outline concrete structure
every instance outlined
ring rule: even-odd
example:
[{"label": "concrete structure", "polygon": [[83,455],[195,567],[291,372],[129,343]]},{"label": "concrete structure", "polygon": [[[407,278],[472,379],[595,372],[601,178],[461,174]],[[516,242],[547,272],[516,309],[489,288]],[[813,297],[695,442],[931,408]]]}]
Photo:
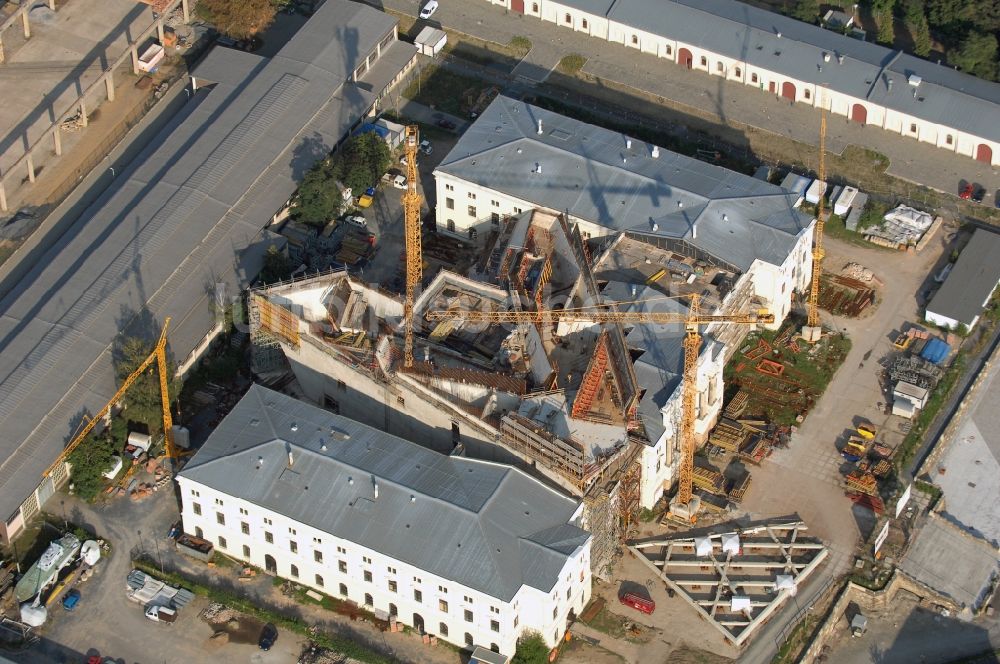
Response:
[{"label": "concrete structure", "polygon": [[643,242],[744,275],[753,286],[755,297],[776,316],[776,327],[790,311],[793,291],[806,289],[810,277],[813,218],[795,209],[795,197],[779,187],[502,96],[490,104],[435,170],[437,230],[465,238],[486,237],[486,231],[498,228],[503,219],[535,207],[568,214],[568,223],[577,227],[585,240],[624,233]]},{"label": "concrete structure", "polygon": [[0,425],[5,433],[0,451],[0,539],[16,534],[67,477],[64,465],[39,484],[42,472],[55,460],[85,414],[98,411],[116,391],[110,348],[119,333],[156,338],[159,319],[171,315],[170,348],[185,372],[223,328],[211,305],[217,297],[224,301],[255,278],[270,240],[263,228],[294,192],[298,178],[358,124],[415,58],[414,46],[397,41],[396,21],[381,12],[344,0],[329,0],[272,59],[229,49],[214,49],[194,71],[192,99],[108,191],[93,204],[26,276],[9,286],[0,306]]},{"label": "concrete structure", "polygon": [[692,536],[640,542],[629,546],[630,551],[641,561],[669,588],[675,591],[708,623],[719,630],[728,642],[740,647],[748,642],[756,630],[770,619],[798,590],[829,554],[823,542],[803,535],[807,528],[802,521],[751,525],[729,533],[699,532]]},{"label": "concrete structure", "polygon": [[788,101],[822,108],[865,125],[870,125],[994,165],[1000,165],[1000,127],[994,122],[1000,102],[1000,85],[909,55],[856,39],[750,5],[723,0],[487,0],[518,13],[535,16],[577,32],[614,43],[735,83],[755,87]]},{"label": "concrete structure", "polygon": [[953,329],[963,324],[969,329],[975,326],[983,309],[989,301],[1000,280],[1000,262],[996,261],[1000,253],[1000,234],[977,228],[941,288],[936,292],[927,306],[925,318],[930,323]]},{"label": "concrete structure", "polygon": [[312,589],[346,599],[465,648],[480,644],[507,655],[513,655],[519,635],[528,630],[541,633],[550,647],[556,645],[567,628],[570,611],[579,614],[590,599],[590,534],[578,527],[582,506],[513,468],[493,463],[446,456],[259,386],[253,386],[176,478],[181,490],[184,530],[209,539],[219,550]]},{"label": "concrete structure", "polygon": [[944,515],[932,512],[920,529],[901,562],[901,569],[912,578],[924,584],[948,598],[961,608],[964,618],[968,619],[988,601],[994,588],[993,584],[1000,570],[1000,550],[975,535],[964,532],[963,527],[952,522]]}]

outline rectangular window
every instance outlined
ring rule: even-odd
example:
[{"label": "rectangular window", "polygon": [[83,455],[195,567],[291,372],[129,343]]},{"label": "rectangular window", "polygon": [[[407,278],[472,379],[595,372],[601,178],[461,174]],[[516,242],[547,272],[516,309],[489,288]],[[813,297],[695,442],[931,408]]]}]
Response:
[{"label": "rectangular window", "polygon": [[700,64],[707,67],[707,57],[705,56],[701,56],[700,59]]},{"label": "rectangular window", "polygon": [[463,599],[465,603],[471,604],[473,603],[473,599],[471,597],[467,596],[463,596]]},{"label": "rectangular window", "polygon": [[538,3],[532,3],[532,11],[536,13],[540,10],[539,9]]},{"label": "rectangular window", "polygon": [[219,535],[218,540],[218,544],[219,548],[223,549],[227,549],[227,545],[225,537]]},{"label": "rectangular window", "polygon": [[418,577],[413,577],[414,584],[415,583],[422,583],[422,580]]},{"label": "rectangular window", "polygon": [[413,593],[414,597],[414,599],[417,603],[422,602],[422,594],[421,590],[417,589],[414,589]]},{"label": "rectangular window", "polygon": [[632,35],[631,37],[631,41],[633,45],[638,45],[639,43],[639,39],[637,35]]},{"label": "rectangular window", "polygon": [[497,227],[500,225],[500,216],[498,213],[494,212],[492,213],[491,214],[491,222],[492,226]]},{"label": "rectangular window", "polygon": [[290,549],[292,553],[297,553],[297,542],[293,540],[290,540],[289,543]]},{"label": "rectangular window", "polygon": [[491,606],[490,609],[491,613],[499,615],[500,611],[499,607]]},{"label": "rectangular window", "polygon": [[197,515],[201,515],[202,513],[201,507],[199,503],[192,503],[192,509],[194,514]]},{"label": "rectangular window", "polygon": [[447,600],[439,599],[439,611],[446,613],[448,612],[448,604]]},{"label": "rectangular window", "polygon": [[724,72],[724,64],[720,61],[721,62],[717,62],[717,71],[720,72]]},{"label": "rectangular window", "polygon": [[293,536],[297,534],[295,529],[289,527],[288,532],[289,530],[289,534],[293,535]]},{"label": "rectangular window", "polygon": [[952,135],[946,135],[946,144],[948,145],[952,145],[953,143],[953,139]]},{"label": "rectangular window", "polygon": [[323,556],[322,552],[318,550],[314,550],[314,561],[318,563],[322,563],[323,561]]},{"label": "rectangular window", "polygon": [[371,583],[373,578],[371,573],[373,572],[365,570],[363,574],[364,578],[364,581],[367,582]]},{"label": "rectangular window", "polygon": [[566,13],[564,17],[564,20],[566,24],[571,24],[572,22],[572,18],[570,14]]},{"label": "rectangular window", "polygon": [[317,537],[313,537],[313,542],[316,544],[322,544],[322,540],[321,539]]},{"label": "rectangular window", "polygon": [[446,587],[440,586],[438,586],[439,593],[440,592],[446,594],[447,594],[448,591]]},{"label": "rectangular window", "polygon": [[499,633],[500,629],[500,625],[499,621],[495,620],[491,620],[491,631]]},{"label": "rectangular window", "polygon": [[372,562],[371,558],[366,556],[363,556],[363,562],[367,564],[371,564]]},{"label": "rectangular window", "polygon": [[515,206],[514,211],[517,214],[519,214],[523,211],[522,208],[516,207]]},{"label": "rectangular window", "polygon": [[273,525],[273,523],[271,519],[269,518],[264,518],[263,520],[266,525]]},{"label": "rectangular window", "polygon": [[473,621],[473,612],[470,610],[466,609],[465,611],[464,609],[464,618],[466,622],[472,623]]},{"label": "rectangular window", "polygon": [[219,512],[217,512],[217,523],[221,525],[225,525],[225,517],[223,513]]},{"label": "rectangular window", "polygon": [[398,588],[397,583],[395,580],[389,580],[388,583],[388,588],[390,592],[395,593],[396,593]]},{"label": "rectangular window", "polygon": [[449,209],[454,209],[454,199],[450,197],[446,197],[446,208]]},{"label": "rectangular window", "polygon": [[239,511],[241,515],[248,515],[248,511],[244,508],[240,507],[242,508],[239,508]]},{"label": "rectangular window", "polygon": [[672,55],[672,48],[670,45],[666,45],[665,49],[665,53],[668,57]]},{"label": "rectangular window", "polygon": [[492,207],[499,207],[500,205],[499,201],[493,200],[491,202]]},{"label": "rectangular window", "polygon": [[804,89],[803,93],[806,100],[809,100],[811,97],[811,91],[808,89]]},{"label": "rectangular window", "polygon": [[250,559],[250,549],[248,545],[243,545],[242,548],[244,558]]},{"label": "rectangular window", "polygon": [[405,405],[405,398],[401,396],[397,396],[397,404],[400,405]]},{"label": "rectangular window", "polygon": [[473,218],[477,217],[477,210],[475,206],[468,206],[467,211],[468,216],[473,217]]},{"label": "rectangular window", "polygon": [[584,30],[588,29],[588,23],[587,19],[583,18],[581,22],[581,26]]},{"label": "rectangular window", "polygon": [[390,566],[391,567],[387,567],[387,571],[391,574],[396,574],[396,570],[395,568]]},{"label": "rectangular window", "polygon": [[554,620],[557,616],[558,612],[558,605],[553,607],[552,617]]},{"label": "rectangular window", "polygon": [[514,618],[513,623],[513,627],[516,629],[518,625],[519,621],[519,616],[515,615]]},{"label": "rectangular window", "polygon": [[751,75],[751,79],[752,83],[758,83],[758,76],[756,73],[752,73]]},{"label": "rectangular window", "polygon": [[221,506],[224,504],[223,500],[219,498],[215,498],[215,504]]},{"label": "rectangular window", "polygon": [[446,184],[444,188],[448,191],[454,191],[454,186],[451,184]]},{"label": "rectangular window", "polygon": [[477,196],[476,194],[472,192],[468,192],[467,195],[467,197],[471,200],[476,200]]},{"label": "rectangular window", "polygon": [[241,532],[246,535],[249,535],[250,529],[249,524],[246,522],[241,522]]},{"label": "rectangular window", "polygon": [[193,495],[197,497],[201,496],[200,495],[200,492],[193,489],[191,489],[190,492]]},{"label": "rectangular window", "polygon": [[910,132],[913,133],[917,133],[917,126],[915,123],[911,123],[910,128]]},{"label": "rectangular window", "polygon": [[568,589],[567,587],[566,597],[568,601],[571,597],[571,587],[570,587]]},{"label": "rectangular window", "polygon": [[265,531],[264,535],[266,543],[273,544],[273,535],[270,531]]},{"label": "rectangular window", "polygon": [[346,554],[346,550],[344,547],[338,546],[337,547],[337,552],[342,554]]},{"label": "rectangular window", "polygon": [[316,573],[315,578],[315,584],[320,587],[324,587],[324,582],[322,576]]},{"label": "rectangular window", "polygon": [[347,573],[347,565],[346,561],[342,560],[338,561],[338,568],[341,573]]}]

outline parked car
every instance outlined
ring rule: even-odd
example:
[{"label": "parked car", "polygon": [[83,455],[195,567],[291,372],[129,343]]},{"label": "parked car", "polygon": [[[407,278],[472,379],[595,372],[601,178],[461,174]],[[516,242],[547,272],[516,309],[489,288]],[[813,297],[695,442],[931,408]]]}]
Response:
[{"label": "parked car", "polygon": [[438,119],[436,123],[438,127],[448,130],[454,130],[458,127],[456,123],[446,118]]},{"label": "parked car", "polygon": [[407,180],[405,176],[401,175],[397,175],[392,181],[393,187],[403,190],[407,189]]},{"label": "parked car", "polygon": [[356,215],[350,215],[345,217],[345,221],[349,224],[353,225],[360,228],[367,229],[367,221],[364,216]]},{"label": "parked car", "polygon": [[404,155],[403,154],[399,159],[399,164],[405,168],[408,164],[405,153]]},{"label": "parked car", "polygon": [[419,149],[426,155],[431,155],[433,152],[433,147],[428,140],[423,140],[420,142]]},{"label": "parked car", "polygon": [[72,589],[67,592],[63,598],[62,603],[63,608],[68,611],[74,611],[81,599],[81,594],[79,590],[75,589]]},{"label": "parked car", "polygon": [[971,199],[974,192],[974,185],[971,183],[967,183],[961,190],[959,194],[960,198],[967,200]]},{"label": "parked car", "polygon": [[973,185],[973,190],[971,198],[972,202],[981,203],[985,196],[986,192],[985,188],[981,187],[977,185]]},{"label": "parked car", "polygon": [[272,624],[268,622],[262,629],[258,644],[260,649],[265,651],[269,651],[276,641],[278,637],[278,629]]},{"label": "parked car", "polygon": [[424,6],[419,13],[419,17],[422,19],[427,19],[431,17],[435,12],[438,8],[439,4],[438,4],[437,0],[430,0]]}]

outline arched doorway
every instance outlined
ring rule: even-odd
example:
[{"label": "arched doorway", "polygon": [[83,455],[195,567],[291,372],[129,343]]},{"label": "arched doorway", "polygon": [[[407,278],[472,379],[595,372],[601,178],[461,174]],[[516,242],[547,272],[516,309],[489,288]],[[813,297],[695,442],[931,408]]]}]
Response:
[{"label": "arched doorway", "polygon": [[265,569],[267,573],[277,575],[277,568],[275,558],[269,554],[265,554]]},{"label": "arched doorway", "polygon": [[425,630],[424,620],[420,614],[414,612],[413,617],[413,627],[419,634],[423,634]]},{"label": "arched doorway", "polygon": [[783,97],[792,101],[796,101],[796,89],[794,84],[789,82],[784,82],[782,85],[782,97]]},{"label": "arched doorway", "polygon": [[976,160],[982,162],[989,164],[993,163],[992,162],[992,151],[991,147],[985,144],[980,144],[977,149],[976,156]]},{"label": "arched doorway", "polygon": [[861,104],[853,104],[851,111],[851,120],[860,124],[865,125],[867,121],[867,108]]},{"label": "arched doorway", "polygon": [[678,64],[682,65],[688,69],[691,69],[693,64],[693,57],[690,51],[685,48],[680,48],[678,55]]}]

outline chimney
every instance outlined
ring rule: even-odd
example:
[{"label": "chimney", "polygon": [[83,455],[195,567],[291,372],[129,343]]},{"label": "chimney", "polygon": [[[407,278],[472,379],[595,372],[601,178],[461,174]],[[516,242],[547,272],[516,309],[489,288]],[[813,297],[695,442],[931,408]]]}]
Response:
[{"label": "chimney", "polygon": [[658,232],[658,225],[655,221],[652,225],[652,231],[656,232],[657,230]]},{"label": "chimney", "polygon": [[831,57],[830,53],[824,51],[823,56],[823,61],[826,62],[830,62],[831,58]]},{"label": "chimney", "polygon": [[324,452],[328,450],[325,439],[321,439],[321,441],[320,450]]},{"label": "chimney", "polygon": [[536,162],[535,165],[535,173],[540,174],[542,173],[542,168],[540,163]]},{"label": "chimney", "polygon": [[637,296],[638,288],[637,284],[632,283],[634,284],[630,284],[630,290],[632,298],[634,298]]},{"label": "chimney", "polygon": [[632,144],[632,140],[630,138],[626,138],[626,149],[631,149]]},{"label": "chimney", "polygon": [[378,483],[376,478],[373,475],[373,483],[374,499],[378,500],[379,490]]},{"label": "chimney", "polygon": [[657,159],[659,156],[659,150],[658,146],[653,145],[651,153],[652,158]]},{"label": "chimney", "polygon": [[537,134],[541,135],[542,133],[543,135],[543,124],[542,119],[538,119],[537,128]]},{"label": "chimney", "polygon": [[623,165],[627,165],[627,157],[624,156],[622,157]]},{"label": "chimney", "polygon": [[695,220],[692,225],[692,239],[696,239],[697,237],[697,220]]},{"label": "chimney", "polygon": [[259,469],[262,465],[264,460],[262,456],[258,456],[257,462],[257,466]]},{"label": "chimney", "polygon": [[728,215],[724,213],[722,216],[722,219],[724,222],[728,222],[729,220]]},{"label": "chimney", "polygon": [[782,33],[779,31],[777,33],[776,31],[776,36],[779,40],[782,37]]},{"label": "chimney", "polygon": [[844,62],[844,56],[840,54],[837,55],[838,64],[843,64]]},{"label": "chimney", "polygon": [[888,77],[887,82],[887,87],[889,91],[891,91],[893,86],[893,79]]},{"label": "chimney", "polygon": [[288,467],[292,467],[294,463],[294,458],[293,453],[290,449],[288,452]]}]

